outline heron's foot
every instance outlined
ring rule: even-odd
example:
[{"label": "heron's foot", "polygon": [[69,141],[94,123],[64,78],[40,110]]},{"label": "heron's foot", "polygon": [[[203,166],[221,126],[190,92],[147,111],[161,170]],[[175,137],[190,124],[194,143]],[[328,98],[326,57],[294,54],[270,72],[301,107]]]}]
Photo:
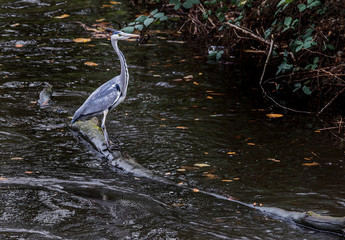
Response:
[{"label": "heron's foot", "polygon": [[109,150],[116,151],[120,151],[120,147],[117,145],[112,143],[110,147],[108,147]]},{"label": "heron's foot", "polygon": [[116,151],[120,151],[120,150],[119,146],[109,140],[107,142],[106,140],[106,145],[109,150]]}]

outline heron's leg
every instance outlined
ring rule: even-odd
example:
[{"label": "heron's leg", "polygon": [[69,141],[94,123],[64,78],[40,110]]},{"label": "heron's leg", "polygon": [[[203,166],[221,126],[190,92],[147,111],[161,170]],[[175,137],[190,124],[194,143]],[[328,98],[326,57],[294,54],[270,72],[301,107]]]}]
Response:
[{"label": "heron's leg", "polygon": [[105,123],[106,117],[109,111],[108,109],[107,109],[103,111],[103,117],[101,126],[104,136],[107,147],[110,147],[110,143],[108,135],[106,129]]}]

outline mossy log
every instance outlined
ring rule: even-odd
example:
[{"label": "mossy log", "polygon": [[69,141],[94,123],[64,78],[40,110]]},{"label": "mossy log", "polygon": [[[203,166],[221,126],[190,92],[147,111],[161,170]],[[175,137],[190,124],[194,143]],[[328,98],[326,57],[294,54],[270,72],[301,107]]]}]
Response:
[{"label": "mossy log", "polygon": [[284,220],[292,221],[299,225],[317,230],[335,233],[341,235],[345,238],[345,217],[334,217],[321,215],[311,211],[307,212],[288,211],[279,208],[271,207],[253,207],[256,209],[260,210],[261,212],[281,218]]},{"label": "mossy log", "polygon": [[168,180],[155,174],[138,163],[131,157],[127,155],[123,155],[119,150],[114,150],[107,148],[102,130],[100,128],[98,119],[95,117],[91,119],[86,121],[78,121],[70,125],[71,129],[75,131],[80,135],[88,142],[92,145],[94,149],[100,153],[107,161],[110,165],[118,169],[132,174],[137,177],[143,177],[151,179],[157,181],[171,184]]}]

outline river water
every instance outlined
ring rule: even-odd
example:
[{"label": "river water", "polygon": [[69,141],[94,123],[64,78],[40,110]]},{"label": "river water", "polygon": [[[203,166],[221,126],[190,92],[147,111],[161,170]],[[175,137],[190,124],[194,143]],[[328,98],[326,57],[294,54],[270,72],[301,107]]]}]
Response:
[{"label": "river water", "polygon": [[[92,38],[89,43],[74,43],[73,38],[90,38],[91,32],[84,30],[78,21],[88,25],[105,22],[117,26],[133,19],[142,10],[131,8],[127,1],[120,2],[83,0],[2,0],[0,6],[0,78],[0,200],[0,239],[341,239],[335,235],[317,232],[261,213],[241,205],[148,180],[137,178],[110,168],[90,147],[67,127],[69,118],[95,88],[119,73],[119,64],[108,40]],[[307,211],[312,210],[326,215],[345,216],[344,164],[344,152],[331,144],[323,132],[316,131],[320,126],[318,121],[311,116],[273,111],[266,106],[257,91],[242,86],[250,80],[250,69],[213,64],[199,57],[191,47],[164,32],[153,32],[148,43],[140,45],[130,42],[119,42],[129,65],[130,80],[127,98],[116,110],[108,115],[107,126],[110,139],[145,167],[174,182],[201,189],[221,192],[247,203],[254,203],[282,208],[286,210]],[[38,107],[37,102],[40,92],[48,82],[54,87],[53,104],[47,107]],[[272,119],[265,115],[278,112],[284,117]],[[97,66],[84,65],[93,61]]]}]

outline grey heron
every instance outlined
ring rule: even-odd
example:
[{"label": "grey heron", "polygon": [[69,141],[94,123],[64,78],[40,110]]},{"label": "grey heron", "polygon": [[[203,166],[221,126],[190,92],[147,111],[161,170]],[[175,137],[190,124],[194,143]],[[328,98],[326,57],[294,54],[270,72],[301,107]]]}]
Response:
[{"label": "grey heron", "polygon": [[121,69],[121,73],[117,76],[106,82],[95,90],[85,101],[79,108],[75,113],[71,122],[72,123],[78,120],[82,120],[90,117],[98,115],[103,114],[101,126],[104,136],[106,144],[109,149],[110,143],[108,135],[106,129],[105,123],[108,112],[116,107],[125,99],[127,91],[129,76],[127,64],[125,58],[123,54],[120,50],[118,46],[118,40],[139,39],[141,36],[134,34],[130,34],[119,31],[112,29],[106,29],[113,32],[111,39],[111,43],[114,49],[117,54],[120,61]]}]

